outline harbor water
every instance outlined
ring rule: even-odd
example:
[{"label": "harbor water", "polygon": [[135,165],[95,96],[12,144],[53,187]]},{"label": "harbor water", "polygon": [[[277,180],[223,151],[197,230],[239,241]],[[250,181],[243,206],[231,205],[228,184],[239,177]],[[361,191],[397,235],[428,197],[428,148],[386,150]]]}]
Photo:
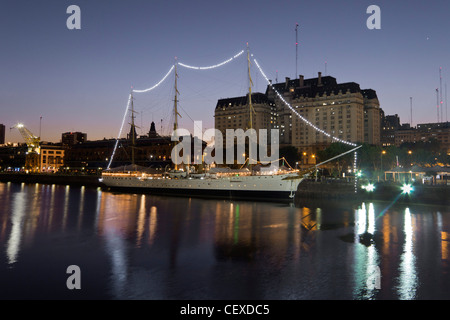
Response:
[{"label": "harbor water", "polygon": [[[367,299],[390,300],[427,299],[450,299],[450,208],[444,206],[403,204],[388,201],[360,202],[282,203],[203,199],[183,197],[168,197],[138,194],[115,193],[96,188],[8,182],[0,185],[0,299],[127,299],[226,300],[249,299],[300,300],[319,299],[354,300]],[[68,289],[69,266],[77,266],[79,270],[80,289]]]}]

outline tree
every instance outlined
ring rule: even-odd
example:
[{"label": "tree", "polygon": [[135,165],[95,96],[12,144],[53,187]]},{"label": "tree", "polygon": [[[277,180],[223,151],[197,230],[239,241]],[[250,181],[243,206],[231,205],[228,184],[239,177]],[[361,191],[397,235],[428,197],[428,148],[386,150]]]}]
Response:
[{"label": "tree", "polygon": [[362,170],[366,170],[371,171],[380,170],[381,161],[380,160],[380,156],[382,152],[382,151],[381,147],[367,144],[366,143],[362,145],[362,146],[358,151],[359,165]]},{"label": "tree", "polygon": [[[317,151],[317,161],[320,163],[346,152],[352,148],[342,143],[332,143],[330,146],[323,150]],[[353,153],[351,153],[332,161],[336,167],[337,171],[339,172],[339,176],[341,176],[343,170],[347,167],[352,165],[353,161]]]},{"label": "tree", "polygon": [[280,158],[283,158],[284,157],[289,164],[290,165],[293,167],[295,167],[296,162],[300,161],[301,157],[296,147],[292,146],[287,146],[279,149],[279,154]]}]

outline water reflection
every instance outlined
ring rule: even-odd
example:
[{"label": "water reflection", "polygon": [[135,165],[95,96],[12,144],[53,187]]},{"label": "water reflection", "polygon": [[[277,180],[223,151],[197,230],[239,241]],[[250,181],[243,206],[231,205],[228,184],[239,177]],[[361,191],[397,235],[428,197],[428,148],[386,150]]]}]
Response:
[{"label": "water reflection", "polygon": [[136,242],[137,247],[140,247],[144,230],[145,224],[146,211],[145,202],[145,195],[143,195],[141,196],[140,207],[138,216],[137,231],[137,244]]},{"label": "water reflection", "polygon": [[227,202],[223,201],[216,204],[215,209],[215,227],[214,234],[216,255],[218,259],[254,260],[258,257],[258,253],[262,251],[257,248],[264,248],[265,252],[268,256],[275,252],[279,255],[289,249],[291,245],[295,244],[299,245],[302,209],[291,207],[266,207],[245,202]]},{"label": "water reflection", "polygon": [[156,235],[156,230],[158,219],[158,215],[157,208],[156,206],[152,206],[150,209],[149,226],[149,236],[148,243],[150,247],[153,243],[155,239]]},{"label": "water reflection", "polygon": [[9,264],[14,264],[17,260],[18,255],[22,238],[22,232],[23,222],[25,215],[25,207],[26,195],[23,192],[17,193],[13,196],[13,202],[12,215],[11,220],[12,226],[10,234],[7,245],[7,250],[6,252]]},{"label": "water reflection", "polygon": [[[83,227],[83,216],[90,212],[90,206],[96,205],[96,201],[91,199],[87,203],[85,187],[73,188],[72,193],[69,186],[35,184],[13,184],[9,183],[5,184],[0,183],[0,205],[3,207],[0,215],[0,240],[5,239],[6,245],[6,249],[5,253],[9,264],[13,264],[19,262],[19,254],[23,247],[29,246],[33,246],[37,237],[41,237],[46,234],[50,235],[56,232],[65,231],[68,225],[76,226],[80,232]],[[73,197],[79,193],[79,198]],[[74,206],[75,202],[79,206]],[[76,219],[71,221],[71,217]]]},{"label": "water reflection", "polygon": [[[282,204],[161,197],[149,195],[112,193],[97,189],[63,186],[0,184],[0,239],[4,244],[1,248],[5,266],[15,271],[21,261],[34,261],[43,268],[44,261],[30,259],[35,251],[57,252],[58,248],[79,248],[81,242],[86,245],[81,250],[70,252],[74,261],[101,260],[98,273],[106,275],[107,288],[100,288],[115,298],[188,299],[414,299],[432,296],[450,298],[449,290],[443,285],[450,280],[449,267],[450,212],[443,210],[408,208],[398,205],[386,207],[379,203],[362,203],[358,208],[343,204],[334,206],[316,205],[298,207]],[[57,262],[65,257],[56,255],[51,257]],[[40,248],[43,238],[47,247]]]},{"label": "water reflection", "polygon": [[373,203],[369,203],[368,208],[364,202],[360,209],[355,210],[355,230],[354,263],[354,284],[355,282],[354,295],[354,299],[374,299],[380,287],[380,260],[378,251],[375,245],[373,245],[373,237],[376,231],[375,222],[375,211]]},{"label": "water reflection", "polygon": [[403,247],[403,252],[401,257],[400,268],[399,284],[398,289],[399,299],[404,300],[410,300],[416,298],[416,291],[418,282],[416,266],[415,262],[416,258],[414,254],[413,247],[413,233],[415,228],[411,213],[409,208],[406,208],[404,215],[404,231],[405,239]]},{"label": "water reflection", "polygon": [[66,228],[68,216],[69,206],[70,188],[70,187],[68,184],[66,187],[65,185],[64,196],[64,205],[63,214],[62,229],[65,230]]},{"label": "water reflection", "polygon": [[81,186],[80,191],[79,209],[78,212],[78,219],[77,223],[78,229],[80,229],[82,224],[83,217],[84,211],[85,191],[85,186]]}]

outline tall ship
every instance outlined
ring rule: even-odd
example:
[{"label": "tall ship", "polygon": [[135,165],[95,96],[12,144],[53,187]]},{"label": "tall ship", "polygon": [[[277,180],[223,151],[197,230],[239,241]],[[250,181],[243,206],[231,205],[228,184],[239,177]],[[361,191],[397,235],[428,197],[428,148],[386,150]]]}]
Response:
[{"label": "tall ship", "polygon": [[[280,200],[290,200],[294,198],[299,184],[308,173],[297,170],[290,167],[271,167],[267,170],[261,166],[249,166],[245,168],[235,169],[214,167],[207,170],[199,170],[194,166],[188,164],[182,167],[175,164],[173,169],[164,172],[152,173],[144,168],[139,168],[134,165],[134,149],[132,146],[132,165],[118,170],[110,169],[103,171],[100,181],[112,190],[130,192],[182,196],[196,196],[210,198],[245,199]],[[175,64],[174,132],[178,129],[177,90],[177,64]],[[252,129],[252,115],[253,109],[251,99],[251,84],[249,51],[247,47],[249,83],[249,106],[250,119],[248,128]],[[133,103],[131,98],[131,126],[134,127],[134,116]],[[134,147],[134,135],[131,142]]]}]

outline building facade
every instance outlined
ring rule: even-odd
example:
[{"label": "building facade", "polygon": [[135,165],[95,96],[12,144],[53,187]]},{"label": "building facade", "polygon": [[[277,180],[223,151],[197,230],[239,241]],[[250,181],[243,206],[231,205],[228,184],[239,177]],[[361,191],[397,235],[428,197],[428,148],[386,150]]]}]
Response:
[{"label": "building facade", "polygon": [[[369,89],[362,90],[356,82],[338,83],[334,77],[328,76],[323,77],[319,71],[317,78],[306,79],[301,75],[296,79],[286,78],[285,82],[274,84],[273,87],[304,119],[333,136],[343,140],[355,143],[366,143],[380,145],[380,105],[375,90]],[[308,125],[290,110],[277,96],[270,85],[266,92],[269,98],[275,101],[278,119],[277,126],[280,130],[280,138],[282,145],[294,145],[304,157],[304,164],[315,164],[315,153],[319,150],[323,149],[332,143],[332,139],[320,133]]]},{"label": "building facade", "polygon": [[65,149],[59,144],[42,144],[40,148],[39,161],[39,172],[46,172],[48,173],[53,172],[57,172],[60,168],[64,166],[64,159]]},{"label": "building facade", "polygon": [[[356,82],[337,83],[336,78],[329,76],[323,77],[320,71],[317,78],[306,79],[301,75],[296,79],[286,78],[284,82],[269,85],[265,93],[252,94],[252,100],[255,111],[253,123],[253,129],[279,129],[279,135],[280,147],[293,146],[304,156],[304,164],[315,164],[315,155],[317,151],[325,148],[331,144],[333,140],[309,126],[301,119],[277,96],[276,91],[289,103],[301,117],[333,136],[343,140],[355,143],[368,143],[374,145],[380,145],[380,104],[375,90],[371,89],[362,90]],[[224,134],[226,129],[248,129],[249,112],[248,103],[248,96],[218,100],[215,111],[215,128],[219,130]]]},{"label": "building facade", "polygon": [[245,132],[250,126],[250,118],[252,123],[251,127],[256,130],[256,142],[260,142],[260,129],[267,129],[267,140],[269,144],[271,140],[270,129],[276,128],[277,121],[276,108],[274,101],[269,99],[266,94],[260,93],[254,93],[251,95],[252,105],[254,112],[250,112],[248,95],[239,97],[223,99],[218,100],[215,110],[214,119],[215,117],[215,129],[219,130],[222,134],[223,140],[223,146],[225,150],[227,145],[235,145],[236,141],[235,135],[229,136],[225,133],[227,129],[243,129]]},{"label": "building facade", "polygon": [[0,171],[20,171],[25,169],[26,158],[26,154],[28,150],[28,146],[24,143],[8,144],[0,146]]},{"label": "building facade", "polygon": [[27,144],[23,143],[17,144],[8,144],[0,147],[0,170],[5,171],[21,171],[44,172],[48,173],[57,171],[64,166],[64,156],[65,150],[60,144],[48,143],[41,144],[39,151],[32,155],[36,157],[35,166],[31,167],[26,163],[28,162],[29,150]]},{"label": "building facade", "polygon": [[444,122],[440,123],[435,123],[419,124],[414,128],[407,126],[403,126],[396,131],[395,132],[395,146],[400,147],[404,143],[410,143],[425,142],[434,139],[440,143],[441,148],[447,151],[447,153],[450,153],[450,122]]},{"label": "building facade", "polygon": [[[176,142],[171,141],[171,136],[160,136],[156,131],[154,123],[152,121],[148,135],[143,135],[138,137],[135,130],[130,129],[126,139],[119,139],[114,157],[110,167],[112,168],[124,166],[132,163],[134,155],[134,163],[139,166],[150,167],[160,170],[164,170],[168,166],[173,166],[171,158],[171,152]],[[116,143],[116,139],[104,139],[95,141],[88,141],[70,146],[66,151],[65,156],[65,169],[71,171],[82,171],[95,172],[106,168],[109,162]],[[134,134],[134,147],[131,139]]]},{"label": "building facade", "polygon": [[76,144],[83,143],[87,141],[87,135],[86,133],[78,132],[66,132],[62,134],[62,138],[61,141],[63,146],[70,146]]},{"label": "building facade", "polygon": [[381,142],[382,147],[393,146],[395,145],[395,132],[400,129],[401,125],[399,116],[397,114],[393,115],[387,115],[382,117],[381,124],[381,137],[380,135]]}]

